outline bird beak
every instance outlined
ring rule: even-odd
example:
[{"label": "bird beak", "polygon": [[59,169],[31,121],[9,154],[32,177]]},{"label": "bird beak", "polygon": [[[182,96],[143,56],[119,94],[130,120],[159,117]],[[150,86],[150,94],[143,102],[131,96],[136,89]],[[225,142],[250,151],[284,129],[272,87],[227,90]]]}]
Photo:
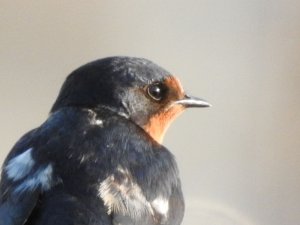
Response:
[{"label": "bird beak", "polygon": [[206,101],[202,99],[199,98],[186,95],[185,96],[183,99],[178,100],[173,103],[178,104],[179,104],[185,107],[185,108],[196,107],[211,107],[212,105]]}]

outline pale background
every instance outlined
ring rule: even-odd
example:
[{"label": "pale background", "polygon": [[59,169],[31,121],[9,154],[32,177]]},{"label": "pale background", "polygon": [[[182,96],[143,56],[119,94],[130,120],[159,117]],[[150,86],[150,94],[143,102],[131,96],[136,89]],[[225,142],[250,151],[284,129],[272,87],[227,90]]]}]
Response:
[{"label": "pale background", "polygon": [[294,0],[184,0],[162,0],[56,1],[13,1],[0,0],[0,87],[1,161],[18,138],[25,132],[44,121],[51,106],[66,75],[77,67],[89,61],[106,56],[119,55],[139,56],[151,59],[180,77],[185,88],[194,95],[205,98],[213,104],[213,108],[188,111],[175,122],[167,134],[165,144],[176,156],[180,167],[187,207],[183,225],[300,225],[300,33],[300,1]]}]

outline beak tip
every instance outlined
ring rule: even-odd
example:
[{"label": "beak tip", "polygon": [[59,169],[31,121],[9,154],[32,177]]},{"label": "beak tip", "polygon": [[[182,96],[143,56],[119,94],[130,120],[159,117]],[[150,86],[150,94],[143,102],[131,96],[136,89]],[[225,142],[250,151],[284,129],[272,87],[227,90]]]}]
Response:
[{"label": "beak tip", "polygon": [[212,107],[213,105],[207,102],[206,107]]},{"label": "beak tip", "polygon": [[192,105],[189,107],[197,107],[208,108],[212,107],[212,104],[209,103],[205,101],[201,101],[203,102],[199,102],[199,104]]},{"label": "beak tip", "polygon": [[177,101],[177,103],[182,105],[187,108],[198,107],[212,107],[212,104],[209,103],[205,100],[195,97],[190,96],[186,96],[184,99]]}]

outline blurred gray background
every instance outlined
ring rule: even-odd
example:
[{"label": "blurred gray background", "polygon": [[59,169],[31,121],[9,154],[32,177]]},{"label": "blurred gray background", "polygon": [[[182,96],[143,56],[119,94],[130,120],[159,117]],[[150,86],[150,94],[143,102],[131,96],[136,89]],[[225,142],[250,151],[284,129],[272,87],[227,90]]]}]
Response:
[{"label": "blurred gray background", "polygon": [[37,126],[46,119],[49,110],[57,95],[63,81],[72,70],[87,62],[98,58],[115,55],[141,56],[152,60],[178,76],[189,93],[209,100],[213,105],[211,109],[189,110],[174,123],[167,134],[164,144],[176,155],[180,168],[187,207],[183,225],[300,225],[300,85],[300,1],[294,0],[188,0],[182,1],[176,0],[78,1],[16,1],[0,0],[0,120],[1,128],[0,157],[1,163],[12,146],[23,133]]}]

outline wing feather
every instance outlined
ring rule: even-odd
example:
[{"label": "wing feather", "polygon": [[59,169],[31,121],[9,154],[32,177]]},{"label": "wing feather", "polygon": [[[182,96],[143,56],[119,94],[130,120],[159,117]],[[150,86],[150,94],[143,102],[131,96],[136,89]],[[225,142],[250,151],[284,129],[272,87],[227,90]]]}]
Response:
[{"label": "wing feather", "polygon": [[17,143],[7,157],[3,165],[0,183],[0,225],[22,225],[26,222],[37,203],[40,193],[50,188],[52,181],[52,168],[51,164],[45,165],[40,165],[34,161],[32,154],[36,149],[29,147],[35,134],[35,129],[22,137]]}]

